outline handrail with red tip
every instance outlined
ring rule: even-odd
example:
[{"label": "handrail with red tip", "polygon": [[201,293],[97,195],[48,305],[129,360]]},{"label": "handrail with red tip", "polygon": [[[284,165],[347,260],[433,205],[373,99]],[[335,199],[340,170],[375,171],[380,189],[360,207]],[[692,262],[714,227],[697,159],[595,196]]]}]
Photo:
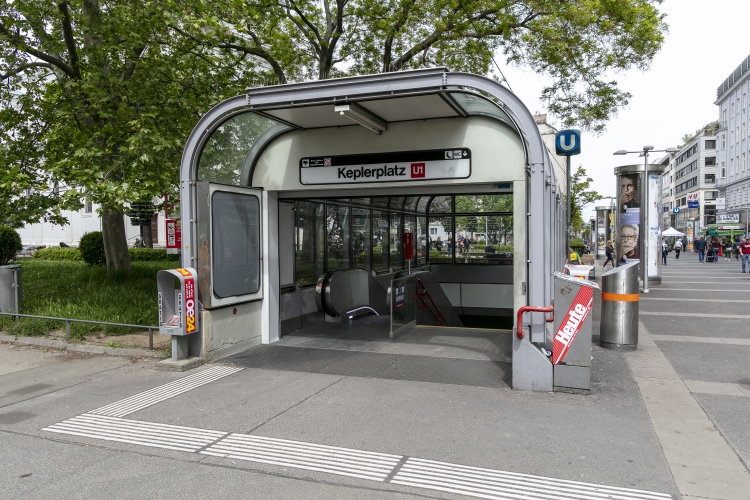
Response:
[{"label": "handrail with red tip", "polygon": [[555,306],[551,305],[547,307],[531,306],[523,306],[518,309],[517,318],[517,324],[516,335],[519,340],[525,338],[525,334],[522,328],[522,317],[525,312],[533,312],[554,313],[554,307]]}]

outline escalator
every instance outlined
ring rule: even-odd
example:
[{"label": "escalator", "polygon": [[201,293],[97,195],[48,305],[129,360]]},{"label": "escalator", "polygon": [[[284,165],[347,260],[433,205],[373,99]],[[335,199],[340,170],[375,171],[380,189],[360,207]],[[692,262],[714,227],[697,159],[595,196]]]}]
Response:
[{"label": "escalator", "polygon": [[[320,277],[317,283],[315,299],[318,310],[331,317],[339,317],[343,319],[353,319],[361,315],[370,314],[389,316],[390,312],[390,286],[384,287],[381,282],[390,283],[390,280],[384,280],[382,275],[378,279],[364,269],[350,269],[330,272]],[[432,273],[422,270],[412,270],[410,274],[405,271],[395,273],[391,279],[413,276],[417,281],[417,312],[417,325],[462,327],[463,324],[440,284]]]}]

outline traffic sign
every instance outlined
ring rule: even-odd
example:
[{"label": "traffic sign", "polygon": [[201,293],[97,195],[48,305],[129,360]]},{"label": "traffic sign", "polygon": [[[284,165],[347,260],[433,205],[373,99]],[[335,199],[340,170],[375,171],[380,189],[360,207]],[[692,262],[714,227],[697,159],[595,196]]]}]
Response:
[{"label": "traffic sign", "polygon": [[563,156],[571,156],[581,154],[581,137],[580,130],[570,129],[568,130],[562,130],[556,133],[555,140],[556,154]]},{"label": "traffic sign", "polygon": [[672,212],[676,214],[681,212],[679,207],[674,207],[672,210]]}]

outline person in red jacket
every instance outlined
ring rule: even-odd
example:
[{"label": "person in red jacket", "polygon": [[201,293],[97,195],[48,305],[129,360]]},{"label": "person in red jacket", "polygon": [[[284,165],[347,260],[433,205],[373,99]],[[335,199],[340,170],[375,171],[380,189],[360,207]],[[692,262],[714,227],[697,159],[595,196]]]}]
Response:
[{"label": "person in red jacket", "polygon": [[746,263],[750,269],[750,238],[742,238],[739,247],[740,256],[742,261],[742,272],[745,273]]}]

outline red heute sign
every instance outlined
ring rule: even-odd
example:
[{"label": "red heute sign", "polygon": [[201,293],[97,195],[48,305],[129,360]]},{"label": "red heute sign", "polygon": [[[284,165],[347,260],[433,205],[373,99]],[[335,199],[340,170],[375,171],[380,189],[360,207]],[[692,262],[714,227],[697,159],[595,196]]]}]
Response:
[{"label": "red heute sign", "polygon": [[196,331],[196,316],[194,278],[190,277],[191,278],[185,278],[184,282],[185,292],[185,310],[186,326],[185,324],[186,333],[192,333]]},{"label": "red heute sign", "polygon": [[404,258],[407,260],[411,260],[413,257],[413,233],[404,233],[403,237],[404,251]]},{"label": "red heute sign", "polygon": [[593,288],[585,286],[580,289],[554,337],[552,358],[553,364],[557,364],[563,360],[584,322],[591,310],[593,301]]}]

